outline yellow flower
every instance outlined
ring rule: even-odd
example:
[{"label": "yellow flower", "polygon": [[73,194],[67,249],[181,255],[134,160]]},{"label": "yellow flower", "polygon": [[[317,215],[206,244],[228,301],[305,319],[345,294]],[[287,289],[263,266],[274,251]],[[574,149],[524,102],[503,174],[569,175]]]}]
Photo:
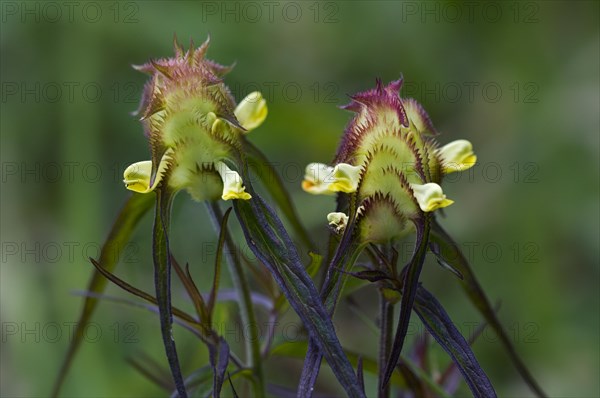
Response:
[{"label": "yellow flower", "polygon": [[267,108],[266,101],[260,92],[253,92],[248,95],[240,102],[235,111],[235,115],[243,128],[247,131],[252,130],[262,124],[266,117],[268,112]]},{"label": "yellow flower", "polygon": [[147,193],[153,191],[161,181],[164,174],[168,168],[169,156],[172,152],[172,150],[168,150],[163,157],[161,161],[153,183],[151,184],[152,161],[143,161],[135,163],[127,167],[127,168],[124,172],[124,183],[127,189],[140,193]]},{"label": "yellow flower", "polygon": [[242,180],[240,175],[235,171],[230,169],[225,163],[221,162],[217,162],[216,167],[217,172],[219,173],[221,177],[223,182],[223,186],[222,199],[224,200],[237,199],[248,200],[252,197],[249,193],[245,192],[245,189],[242,185]]},{"label": "yellow flower", "polygon": [[362,168],[343,163],[337,164],[334,168],[321,163],[311,163],[306,167],[304,180],[301,187],[307,192],[314,194],[334,194],[338,192],[350,193],[355,192],[358,186],[361,169]]},{"label": "yellow flower", "polygon": [[446,207],[452,204],[454,202],[446,198],[446,195],[444,195],[441,187],[435,183],[429,183],[425,184],[411,184],[412,191],[422,211],[426,212],[430,212],[440,208]]},{"label": "yellow flower", "polygon": [[447,174],[458,171],[463,171],[469,169],[476,163],[477,157],[473,151],[472,144],[466,140],[456,140],[438,149],[436,152],[440,158],[442,163],[442,169],[445,174]]}]

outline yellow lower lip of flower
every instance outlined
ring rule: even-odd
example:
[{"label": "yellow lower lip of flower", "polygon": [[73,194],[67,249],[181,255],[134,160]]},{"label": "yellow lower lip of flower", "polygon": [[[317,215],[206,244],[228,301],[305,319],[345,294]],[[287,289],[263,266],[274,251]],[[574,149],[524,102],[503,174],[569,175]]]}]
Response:
[{"label": "yellow lower lip of flower", "polygon": [[317,195],[322,194],[335,194],[329,190],[330,182],[327,181],[333,172],[333,168],[321,163],[312,163],[306,166],[304,179],[302,182],[302,187],[306,192]]},{"label": "yellow lower lip of flower", "polygon": [[242,178],[237,172],[231,169],[223,162],[216,162],[215,167],[216,171],[220,174],[223,184],[223,188],[222,199],[225,200],[239,199],[244,200],[248,200],[252,198],[250,194],[246,192],[242,184]]},{"label": "yellow lower lip of flower", "polygon": [[307,192],[316,195],[322,195],[320,194],[329,195],[333,195],[336,193],[334,192],[333,192],[328,189],[328,185],[320,183],[320,184],[314,182],[309,180],[303,180],[302,183],[302,189]]},{"label": "yellow lower lip of flower", "polygon": [[128,166],[124,172],[124,179],[123,181],[127,189],[140,193],[148,193],[154,190],[161,181],[169,166],[169,162],[173,153],[173,151],[170,147],[164,154],[159,164],[154,180],[151,185],[152,161],[141,161]]},{"label": "yellow lower lip of flower", "polygon": [[444,163],[442,170],[444,174],[448,174],[453,172],[457,172],[464,171],[471,168],[475,165],[477,160],[477,156],[473,154],[465,158],[459,163]]},{"label": "yellow lower lip of flower", "polygon": [[355,166],[348,164],[344,163],[340,163],[334,167],[333,174],[334,182],[330,186],[330,190],[340,192],[351,193],[356,191],[358,187],[360,176],[361,171],[361,167]]},{"label": "yellow lower lip of flower", "polygon": [[467,140],[460,139],[452,142],[438,149],[437,153],[441,160],[442,164],[442,169],[445,174],[466,170],[472,167],[476,162],[477,158],[473,151],[472,144]]},{"label": "yellow lower lip of flower", "polygon": [[348,181],[345,181],[341,180],[343,181],[338,181],[329,185],[329,191],[333,193],[336,192],[340,192],[351,193],[356,191],[356,185],[355,185]]},{"label": "yellow lower lip of flower", "polygon": [[150,184],[150,177],[152,166],[152,161],[141,161],[128,166],[124,173],[124,181],[125,187],[129,190],[140,193],[145,193],[149,192]]},{"label": "yellow lower lip of flower", "polygon": [[352,193],[356,191],[358,185],[361,169],[360,167],[350,165],[350,164],[341,163],[333,167],[328,166],[320,163],[312,163],[307,166],[305,174],[305,178],[302,183],[302,188],[307,192],[314,194],[334,194],[338,192]]},{"label": "yellow lower lip of flower", "polygon": [[454,201],[449,199],[444,198],[444,199],[430,201],[426,206],[421,206],[421,209],[425,212],[431,212],[437,210],[437,209],[442,208],[449,206],[454,203]]},{"label": "yellow lower lip of flower", "polygon": [[453,200],[447,199],[439,185],[435,183],[428,183],[424,184],[411,184],[414,196],[423,212],[431,212],[440,208],[446,207],[455,202]]},{"label": "yellow lower lip of flower", "polygon": [[231,200],[235,199],[248,200],[252,198],[252,196],[248,193],[244,191],[245,192],[227,192],[223,193],[222,198],[224,200]]}]

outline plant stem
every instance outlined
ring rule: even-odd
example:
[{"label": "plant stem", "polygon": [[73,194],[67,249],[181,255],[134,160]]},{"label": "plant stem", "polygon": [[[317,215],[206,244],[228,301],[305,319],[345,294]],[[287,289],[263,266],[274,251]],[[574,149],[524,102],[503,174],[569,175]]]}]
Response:
[{"label": "plant stem", "polygon": [[171,281],[170,274],[171,268],[168,236],[169,232],[171,207],[173,199],[173,194],[166,190],[160,189],[156,191],[156,200],[155,218],[153,230],[153,252],[154,274],[157,304],[158,308],[161,328],[161,333],[166,354],[175,385],[180,398],[187,398],[187,394],[177,354],[175,342],[172,335],[172,327],[173,319],[171,303]]},{"label": "plant stem", "polygon": [[[234,243],[228,230],[225,237],[224,249],[227,260],[229,271],[234,287],[238,294],[239,300],[238,304],[244,328],[248,330],[249,334],[246,338],[246,356],[249,368],[252,368],[256,382],[254,385],[254,395],[258,397],[265,397],[265,391],[261,357],[260,341],[258,333],[258,326],[251,298],[250,289],[238,256],[234,255]],[[217,202],[212,201],[207,203],[207,209],[217,233],[221,227],[222,213]]]},{"label": "plant stem", "polygon": [[[347,275],[338,271],[341,269],[347,271],[351,269],[364,247],[355,244],[350,240],[351,236],[348,236],[344,244],[344,238],[338,247],[329,267],[321,291],[321,297],[329,314],[333,316],[343,285],[347,279]],[[316,346],[315,342],[310,340],[302,371],[300,380],[299,391],[311,391],[314,387],[320,368],[323,355],[319,348]],[[344,250],[340,248],[344,245]]]},{"label": "plant stem", "polygon": [[384,384],[384,370],[386,367],[388,354],[391,350],[393,331],[394,305],[385,298],[382,292],[380,292],[380,335],[379,358],[379,364],[378,395],[379,398],[388,398],[390,394],[390,383]]},{"label": "plant stem", "polygon": [[[379,359],[378,398],[388,398],[390,395],[390,384],[384,382],[384,369],[386,369],[388,353],[391,351],[394,328],[393,322],[394,318],[394,304],[385,298],[382,290],[383,286],[380,286],[379,294],[380,302],[380,336]],[[387,267],[387,272],[393,272],[394,276],[396,265],[393,260],[393,247],[390,245],[386,245],[382,248],[384,251],[383,255],[385,259],[385,264],[380,264],[380,267]],[[391,264],[391,270],[389,268]]]}]

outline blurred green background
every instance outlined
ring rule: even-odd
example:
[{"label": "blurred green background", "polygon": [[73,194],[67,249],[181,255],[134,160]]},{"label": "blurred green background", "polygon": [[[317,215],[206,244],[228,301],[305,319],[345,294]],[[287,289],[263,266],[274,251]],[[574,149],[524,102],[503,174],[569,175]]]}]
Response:
[{"label": "blurred green background", "polygon": [[[335,207],[332,198],[308,196],[299,187],[305,164],[330,161],[350,114],[336,107],[348,101],[346,95],[373,87],[376,76],[387,82],[404,74],[404,94],[421,100],[440,132],[442,144],[461,137],[473,141],[480,163],[471,171],[447,180],[444,190],[456,203],[446,211],[445,227],[463,246],[491,299],[502,303],[499,314],[523,358],[551,397],[599,397],[599,3],[594,1],[474,2],[216,2],[168,1],[116,2],[1,2],[1,120],[2,208],[1,319],[2,325],[1,396],[47,396],[66,349],[82,300],[71,293],[84,290],[92,268],[85,258],[95,256],[127,194],[121,183],[122,170],[130,163],[150,158],[139,122],[130,114],[137,106],[145,76],[129,67],[152,58],[172,56],[173,33],[183,42],[213,38],[208,57],[222,63],[238,63],[226,80],[237,99],[259,88],[269,101],[269,118],[250,137],[275,164],[290,189],[299,213],[322,248],[326,239],[325,215]],[[65,396],[161,396],[161,392],[126,363],[125,358],[145,353],[165,364],[155,316],[145,311],[102,302],[63,391]],[[203,207],[180,195],[174,209],[172,246],[180,261],[188,261],[201,284],[207,287],[216,241]],[[502,397],[531,396],[490,331],[475,344],[475,352]],[[449,275],[429,260],[422,280],[434,291],[465,334],[480,320]],[[151,292],[150,231],[152,217],[146,217],[126,251],[117,273],[133,284]],[[345,345],[375,356],[378,338],[344,305],[335,321]],[[269,379],[294,387],[301,362],[273,359],[268,362]],[[184,370],[206,363],[206,354],[188,334],[177,330]],[[365,311],[374,313],[375,294],[367,289],[354,297]],[[173,297],[183,308],[191,308],[178,286]],[[325,373],[319,385],[339,392]],[[239,344],[234,323],[229,322],[232,345]],[[111,286],[108,294],[126,296]],[[222,314],[236,309],[224,304]]]}]

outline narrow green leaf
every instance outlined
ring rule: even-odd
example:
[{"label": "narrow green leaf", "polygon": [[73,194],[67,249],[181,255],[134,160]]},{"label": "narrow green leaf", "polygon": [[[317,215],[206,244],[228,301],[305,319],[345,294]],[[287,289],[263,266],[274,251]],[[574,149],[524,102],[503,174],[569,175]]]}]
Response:
[{"label": "narrow green leaf", "polygon": [[[309,256],[311,257],[311,263],[307,266],[306,270],[308,274],[311,278],[315,277],[322,263],[323,257],[317,253],[309,252]],[[284,313],[289,308],[289,303],[285,295],[281,295],[276,299],[274,307],[278,313]]]},{"label": "narrow green leaf", "polygon": [[[211,365],[207,365],[200,368],[190,374],[186,380],[186,386],[189,390],[193,389],[192,397],[197,398],[204,398],[211,397],[213,390],[213,374]],[[243,377],[248,380],[252,381],[251,369],[247,369],[243,370],[238,370],[231,373],[227,371],[227,378],[231,384],[233,380],[239,377]],[[176,391],[170,398],[178,398]]]},{"label": "narrow green leaf", "polygon": [[171,263],[184,287],[193,304],[200,322],[206,329],[210,329],[210,324],[208,321],[208,312],[203,297],[194,282],[189,271],[189,264],[186,263],[185,273],[173,255],[171,255]]},{"label": "narrow green leaf", "polygon": [[400,361],[397,366],[399,373],[402,374],[407,383],[407,390],[415,396],[418,397],[426,397],[428,396],[424,380],[421,379],[407,364],[402,361]]},{"label": "narrow green leaf", "polygon": [[310,253],[309,251],[309,256],[311,257],[311,261],[306,270],[310,277],[313,278],[316,276],[322,264],[323,260],[323,256],[317,253],[311,251]]},{"label": "narrow green leaf", "polygon": [[[124,290],[155,305],[158,305],[156,298],[148,293],[134,287],[103,268],[98,262],[90,258],[91,263],[95,266],[96,270],[106,278]],[[191,324],[196,324],[197,322],[190,316],[186,313],[180,310],[175,307],[171,307],[174,314],[175,314],[183,320]]]},{"label": "narrow green leaf", "polygon": [[394,280],[391,276],[384,272],[379,270],[366,270],[355,272],[346,272],[342,270],[339,272],[343,272],[354,277],[362,280],[366,280],[370,282],[375,282],[383,280]]},{"label": "narrow green leaf", "polygon": [[230,376],[228,372],[228,380],[230,385],[231,391],[232,389],[233,398],[237,398],[239,397],[233,385],[231,374]]},{"label": "narrow green leaf", "polygon": [[[451,362],[444,372],[441,375],[439,379],[439,384],[443,386],[444,390],[450,394],[453,394],[458,388],[461,377],[460,370],[455,362]],[[472,335],[468,336],[467,340],[470,346],[472,346],[478,337],[482,334],[484,330],[487,326],[487,322],[483,322],[476,328]]]},{"label": "narrow green leaf", "polygon": [[318,342],[313,339],[310,339],[307,349],[302,371],[300,377],[297,394],[299,398],[311,398],[314,391],[314,388],[322,363],[323,354],[319,347]]},{"label": "narrow green leaf", "polygon": [[457,365],[475,398],[492,398],[497,396],[487,376],[478,363],[468,343],[460,333],[451,320],[441,305],[432,294],[420,286],[416,295],[414,309],[417,314],[429,332],[440,345],[452,358]]},{"label": "narrow green leaf", "polygon": [[[201,341],[207,345],[211,350],[214,345],[214,332],[197,321],[189,315],[176,307],[172,307],[172,312],[179,324],[183,326],[199,337]],[[142,305],[143,308],[147,308],[158,314],[159,312],[156,298],[145,292],[130,285],[116,276],[103,269],[95,260],[90,259],[92,263],[102,275],[126,291],[155,305],[155,307],[150,307]],[[141,306],[133,301],[119,299],[114,299],[108,296],[104,296],[106,299],[135,306]],[[240,369],[242,366],[241,361],[231,352],[229,356],[234,364]],[[98,299],[98,294],[88,292],[87,295],[94,295]]]},{"label": "narrow green leaf", "polygon": [[352,296],[345,297],[345,302],[350,310],[352,311],[354,315],[358,317],[369,329],[374,335],[378,335],[380,331],[379,328],[374,319],[370,317],[374,314],[368,314],[363,310]]},{"label": "narrow green leaf", "polygon": [[[269,297],[257,292],[252,292],[250,296],[250,301],[254,306],[262,308],[266,311],[272,311],[274,307],[273,303]],[[221,288],[217,295],[217,301],[220,302],[235,302],[239,304],[240,300],[238,292],[234,289]]]},{"label": "narrow green leaf", "polygon": [[434,242],[430,242],[430,250],[436,257],[437,263],[443,268],[449,271],[453,274],[460,279],[464,279],[463,278],[462,274],[454,267],[444,259],[440,252],[440,248],[438,243]]},{"label": "narrow green leaf", "polygon": [[269,383],[267,387],[267,391],[269,392],[271,396],[274,396],[278,398],[297,398],[297,396],[296,391],[288,387],[283,387],[285,386],[278,385],[271,383]]},{"label": "narrow green leaf", "polygon": [[131,365],[136,370],[146,378],[164,390],[169,392],[173,390],[174,386],[170,378],[169,372],[165,374],[162,368],[148,356],[144,354],[139,355],[143,358],[138,359],[133,357],[126,358],[127,363]]},{"label": "narrow green leaf", "polygon": [[253,371],[254,381],[253,385],[254,389],[254,394],[258,396],[263,396],[265,386],[262,367],[262,360],[260,348],[260,337],[258,334],[258,330],[256,318],[249,285],[244,270],[239,260],[239,256],[235,256],[235,245],[231,236],[227,230],[221,228],[223,218],[218,202],[207,202],[206,205],[214,227],[219,230],[219,234],[223,233],[225,237],[224,243],[225,255],[229,269],[229,273],[237,295],[241,318],[249,333],[245,340],[246,352],[246,357],[249,366]]},{"label": "narrow green leaf", "polygon": [[[435,397],[440,398],[450,398],[451,396],[445,392],[443,388],[439,385],[437,380],[420,367],[408,357],[402,356],[399,365],[400,374],[401,373],[407,382],[407,386],[411,386],[411,381],[409,381],[409,372],[418,382],[419,386],[411,387],[408,388],[409,391],[419,391],[419,388],[426,386],[433,392]],[[423,394],[415,396],[428,396]]]},{"label": "narrow green leaf", "polygon": [[[304,359],[309,346],[309,342],[305,340],[291,342],[287,341],[273,347],[270,354],[273,356],[277,356],[300,359]],[[375,376],[379,375],[379,367],[376,360],[357,353],[347,349],[343,349],[353,367],[358,367],[358,362],[359,356],[362,360],[362,365],[363,371]],[[400,387],[407,387],[402,375],[396,372],[392,376],[390,383],[395,386]]]},{"label": "narrow green leaf", "polygon": [[309,333],[324,354],[333,372],[350,397],[364,397],[353,369],[345,355],[337,337],[333,324],[317,290],[301,262],[294,244],[287,234],[276,214],[266,204],[257,193],[252,192],[253,198],[248,201],[234,201],[234,208],[243,230],[248,245],[254,253],[267,267],[288,299],[292,307],[302,320]]},{"label": "narrow green leaf", "polygon": [[[420,365],[413,361],[412,356],[415,355],[413,351],[412,355],[406,356],[401,355],[398,366],[400,372],[393,372],[390,384],[392,385],[396,384],[395,379],[402,377],[407,386],[411,382],[407,379],[412,375],[407,375],[407,371],[409,371],[416,375],[434,392],[436,397],[443,398],[449,398],[449,396],[444,390],[433,378],[433,377],[420,367]],[[379,333],[379,329],[374,320],[363,313],[351,297],[346,299],[355,314],[361,318],[374,334]],[[380,375],[380,373],[374,372],[375,376]],[[409,387],[408,390],[412,391],[413,389]],[[460,373],[457,369],[457,372],[460,377]],[[350,355],[349,357],[352,362],[352,358]]]},{"label": "narrow green leaf", "polygon": [[[321,298],[325,305],[326,309],[331,316],[334,313],[341,293],[348,278],[346,276],[365,246],[361,245],[354,241],[353,229],[354,219],[350,218],[344,234],[339,244],[336,249],[330,264],[327,270],[326,276],[321,291]],[[314,385],[320,370],[322,354],[316,342],[310,339],[298,387],[298,394],[310,395],[314,389]]]},{"label": "narrow green leaf", "polygon": [[402,296],[400,304],[400,314],[394,340],[391,351],[384,374],[383,385],[387,384],[396,366],[401,353],[407,332],[414,301],[417,290],[420,273],[426,256],[428,244],[430,224],[430,218],[426,215],[422,225],[417,225],[417,242],[415,252],[411,261],[405,270],[403,279]]},{"label": "narrow green leaf", "polygon": [[227,235],[227,222],[232,209],[231,207],[227,209],[222,219],[220,230],[216,256],[215,261],[213,282],[209,297],[208,304],[208,309],[209,319],[212,319],[212,315],[214,308],[219,287],[220,281],[221,267],[222,259],[222,255],[225,243],[225,239]]},{"label": "narrow green leaf", "polygon": [[173,195],[162,187],[157,192],[156,196],[157,200],[153,233],[153,248],[154,274],[157,304],[158,304],[161,331],[163,343],[167,358],[174,382],[180,398],[187,398],[187,393],[179,363],[175,342],[172,335],[172,327],[173,319],[171,307],[171,266],[168,237],[171,207]]},{"label": "narrow green leaf", "polygon": [[[120,257],[140,219],[149,211],[154,203],[154,196],[134,193],[127,201],[121,210],[101,250],[99,261],[103,268],[112,271],[116,266]],[[88,296],[85,300],[71,341],[66,355],[59,372],[52,391],[52,397],[57,397],[75,356],[83,340],[83,332],[87,327],[98,304],[97,298]],[[101,293],[105,289],[107,281],[97,270],[92,276],[87,288],[89,292]]]},{"label": "narrow green leaf", "polygon": [[229,360],[229,353],[230,351],[229,346],[225,340],[221,337],[218,341],[217,345],[209,348],[211,366],[213,370],[213,386],[212,395],[216,398],[220,397],[222,386],[225,379],[225,374]]},{"label": "narrow green leaf", "polygon": [[539,397],[545,397],[546,395],[541,388],[517,353],[508,335],[499,321],[493,308],[477,279],[468,261],[463,254],[459,247],[434,218],[432,226],[431,240],[440,245],[440,251],[447,263],[451,264],[453,268],[460,272],[463,277],[461,284],[464,290],[471,302],[478,310],[496,333],[507,352],[513,364],[521,376],[533,392]]},{"label": "narrow green leaf", "polygon": [[[93,297],[97,299],[125,305],[132,307],[144,309],[149,311],[153,314],[158,316],[159,314],[158,306],[154,304],[148,304],[128,299],[103,294],[87,292],[79,292],[76,294],[86,297]],[[207,345],[206,336],[201,332],[197,326],[197,321],[192,318],[187,314],[177,310],[176,308],[173,308],[174,322],[178,324],[195,335],[197,337]],[[240,362],[239,361],[235,362],[237,366]]]},{"label": "narrow green leaf", "polygon": [[[379,293],[380,306],[379,317],[379,335],[380,339],[379,344],[379,353],[380,369],[385,369],[387,358],[392,346],[394,310],[394,304],[388,301],[381,291]],[[383,371],[378,376],[378,397],[383,398],[388,398],[390,395],[390,385],[385,381]]]},{"label": "narrow green leaf", "polygon": [[273,282],[268,272],[264,272],[265,270],[261,264],[257,264],[256,262],[250,261],[245,253],[240,253],[240,257],[241,257],[245,267],[249,270],[253,277],[255,281],[259,283],[264,291],[271,299],[275,299],[278,293],[276,285]]},{"label": "narrow green leaf", "polygon": [[[213,389],[214,374],[210,365],[206,365],[194,371],[187,377],[185,381],[187,389],[191,391],[191,396],[195,398],[204,398],[208,396],[212,393]],[[178,398],[177,391],[175,391],[171,396],[171,398]]]},{"label": "narrow green leaf", "polygon": [[360,387],[365,395],[366,395],[364,380],[363,365],[362,355],[358,357],[357,366],[357,379],[358,377]]},{"label": "narrow green leaf", "polygon": [[290,196],[284,186],[283,182],[275,169],[264,154],[258,148],[248,141],[244,139],[244,149],[245,155],[248,159],[248,164],[258,176],[274,201],[290,223],[294,231],[306,246],[315,252],[316,248],[308,233],[300,221]]}]

